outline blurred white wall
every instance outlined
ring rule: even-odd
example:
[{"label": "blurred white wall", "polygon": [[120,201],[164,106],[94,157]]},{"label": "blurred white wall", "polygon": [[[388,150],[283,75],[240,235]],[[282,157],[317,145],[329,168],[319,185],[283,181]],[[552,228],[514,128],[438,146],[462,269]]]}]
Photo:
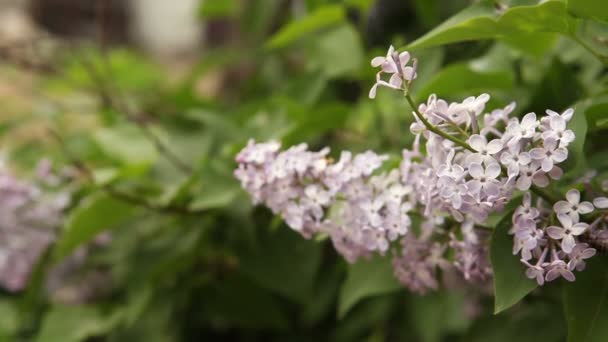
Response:
[{"label": "blurred white wall", "polygon": [[[142,47],[157,55],[164,57],[187,56],[197,51],[202,41],[203,35],[203,29],[201,21],[197,17],[197,12],[202,0],[130,0],[132,19],[131,26],[133,35]],[[210,0],[214,1],[224,1],[222,0]]]}]

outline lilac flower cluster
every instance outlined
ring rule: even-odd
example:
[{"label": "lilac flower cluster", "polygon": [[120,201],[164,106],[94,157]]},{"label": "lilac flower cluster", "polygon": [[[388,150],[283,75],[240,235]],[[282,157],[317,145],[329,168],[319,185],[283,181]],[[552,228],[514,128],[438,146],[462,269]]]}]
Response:
[{"label": "lilac flower cluster", "polygon": [[399,183],[399,173],[395,170],[389,173],[371,176],[380,167],[387,157],[378,155],[370,151],[353,156],[350,152],[344,151],[337,162],[333,163],[328,159],[329,148],[316,152],[309,152],[305,144],[292,147],[283,152],[279,152],[280,144],[276,142],[257,143],[250,141],[237,157],[239,168],[234,172],[242,185],[252,196],[255,203],[264,203],[276,214],[280,215],[291,228],[308,237],[315,233],[327,234],[332,240],[337,250],[344,255],[346,259],[353,262],[361,255],[369,255],[372,251],[386,252],[390,242],[407,233],[411,222],[408,212],[411,208],[408,200],[411,189]]},{"label": "lilac flower cluster", "polygon": [[597,252],[595,247],[604,248],[608,242],[608,228],[604,219],[604,215],[600,214],[591,224],[581,221],[582,216],[593,217],[592,213],[597,209],[600,210],[608,208],[608,197],[597,197],[591,202],[581,200],[581,193],[576,189],[571,189],[566,194],[566,199],[557,202],[549,209],[540,198],[535,205],[532,205],[531,195],[526,192],[522,203],[513,214],[513,227],[510,232],[514,237],[513,254],[520,254],[522,263],[527,266],[526,275],[531,279],[535,279],[540,286],[561,277],[569,281],[575,281],[574,271],[581,271],[585,269],[586,264],[585,260],[594,256]]},{"label": "lilac flower cluster", "polygon": [[0,165],[0,285],[10,291],[18,291],[23,289],[26,285],[32,270],[55,236],[55,229],[60,223],[63,216],[62,212],[69,202],[69,196],[65,194],[51,195],[36,185],[18,179],[11,174],[4,165]]},{"label": "lilac flower cluster", "polygon": [[[308,237],[318,233],[328,235],[338,251],[350,262],[376,252],[383,254],[392,248],[394,274],[409,289],[421,293],[438,288],[440,270],[457,270],[468,281],[484,282],[491,278],[492,270],[489,261],[489,228],[485,225],[492,214],[502,211],[515,194],[524,192],[524,203],[513,215],[514,254],[520,254],[523,263],[529,267],[526,274],[541,284],[561,276],[573,281],[572,271],[584,268],[584,260],[594,255],[595,250],[579,238],[590,231],[589,225],[580,221],[580,215],[587,215],[594,209],[591,203],[580,200],[580,194],[574,189],[551,208],[541,189],[563,176],[559,165],[568,158],[568,146],[576,137],[567,125],[574,115],[572,108],[560,113],[549,110],[540,118],[534,113],[527,113],[520,119],[513,115],[515,103],[490,111],[485,110],[490,97],[486,94],[450,103],[431,94],[426,103],[415,106],[408,89],[416,76],[416,60],[409,67],[410,55],[406,52],[398,53],[391,46],[387,55],[372,59],[372,66],[381,68],[369,96],[375,98],[378,86],[400,90],[414,109],[410,130],[415,137],[413,148],[403,150],[400,168],[382,173],[378,172],[385,158],[370,151],[353,156],[350,152],[343,152],[337,163],[328,158],[329,148],[310,153],[304,143],[281,152],[279,142],[249,143],[236,158],[239,165],[235,175],[257,203],[263,203],[283,217],[290,227]],[[596,207],[608,207],[608,198],[596,198]],[[538,198],[539,206],[532,207],[532,192]],[[382,80],[383,74],[391,74],[389,81]]]}]

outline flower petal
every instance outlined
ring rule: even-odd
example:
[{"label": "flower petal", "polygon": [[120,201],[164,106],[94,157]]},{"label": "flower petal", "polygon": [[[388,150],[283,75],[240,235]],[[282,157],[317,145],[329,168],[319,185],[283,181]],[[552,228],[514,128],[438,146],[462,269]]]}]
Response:
[{"label": "flower petal", "polygon": [[474,178],[479,178],[483,176],[484,175],[484,171],[482,166],[478,163],[473,163],[469,165],[469,174]]},{"label": "flower petal", "polygon": [[572,220],[570,216],[565,214],[558,214],[557,217],[558,219],[561,223],[564,228],[571,228],[573,224]]},{"label": "flower petal", "polygon": [[593,203],[595,207],[600,209],[604,209],[608,208],[608,198],[606,197],[598,197],[593,200]]},{"label": "flower petal", "polygon": [[560,163],[567,159],[568,155],[568,152],[566,148],[560,147],[562,148],[557,148],[553,153],[552,157],[555,162]]},{"label": "flower petal", "polygon": [[566,194],[566,198],[568,202],[574,205],[574,204],[578,204],[580,200],[580,192],[576,189],[570,189]]},{"label": "flower petal", "polygon": [[501,168],[499,164],[495,162],[487,166],[486,170],[485,171],[485,176],[488,178],[494,179],[498,177],[499,176],[501,172]]},{"label": "flower petal", "polygon": [[566,253],[570,253],[573,251],[572,250],[576,244],[575,240],[573,236],[568,234],[567,236],[566,234],[562,240],[561,245],[562,250]]},{"label": "flower petal", "polygon": [[546,156],[545,150],[541,148],[532,148],[529,153],[532,159],[539,160],[541,160],[545,158]]},{"label": "flower petal", "polygon": [[563,228],[555,226],[551,226],[545,229],[548,235],[552,238],[556,240],[560,240],[561,239],[565,236],[565,232]]},{"label": "flower petal", "polygon": [[503,146],[503,142],[502,141],[498,139],[494,139],[487,144],[487,150],[489,154],[495,154],[502,150]]},{"label": "flower petal", "polygon": [[384,57],[378,56],[380,57],[374,57],[371,61],[372,68],[373,67],[378,67],[382,65],[386,60],[386,58]]},{"label": "flower petal", "polygon": [[579,203],[579,207],[578,211],[580,214],[584,214],[591,213],[594,209],[593,205],[589,202],[588,201],[584,201],[584,202]]},{"label": "flower petal", "polygon": [[376,96],[377,89],[378,85],[378,83],[377,83],[373,85],[369,92],[369,97],[370,99],[374,99]]},{"label": "flower petal", "polygon": [[469,145],[474,149],[477,151],[481,151],[485,149],[487,144],[487,140],[485,137],[478,134],[473,134],[468,140]]},{"label": "flower petal", "polygon": [[566,122],[564,118],[560,116],[552,116],[554,117],[550,117],[550,126],[552,130],[559,131],[564,131],[566,127]]},{"label": "flower petal", "polygon": [[554,164],[552,159],[548,158],[546,158],[541,161],[541,167],[542,171],[547,172],[548,172],[552,169]]},{"label": "flower petal", "polygon": [[410,55],[408,51],[404,51],[399,54],[399,61],[402,67],[406,65],[409,61],[410,59]]},{"label": "flower petal", "polygon": [[571,234],[576,236],[580,235],[586,231],[588,227],[588,224],[586,223],[576,223],[570,228]]},{"label": "flower petal", "polygon": [[396,73],[392,75],[389,80],[389,84],[394,87],[397,88],[401,88],[401,86],[403,82],[400,75]]},{"label": "flower petal", "polygon": [[569,202],[561,200],[561,201],[556,202],[553,207],[553,210],[558,214],[566,214],[570,212],[571,210],[571,205]]}]

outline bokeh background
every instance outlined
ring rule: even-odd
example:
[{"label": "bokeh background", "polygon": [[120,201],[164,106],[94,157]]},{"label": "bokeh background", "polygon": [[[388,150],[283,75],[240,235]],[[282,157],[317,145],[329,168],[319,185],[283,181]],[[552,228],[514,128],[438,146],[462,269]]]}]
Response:
[{"label": "bokeh background", "polygon": [[[556,285],[545,286],[508,311],[493,316],[492,283],[472,287],[457,279],[447,279],[451,289],[422,296],[408,293],[393,278],[389,255],[350,265],[337,255],[327,240],[305,240],[265,209],[253,206],[232,175],[235,155],[249,139],[280,139],[285,146],[305,141],[314,149],[330,146],[334,156],[344,149],[360,152],[370,149],[398,156],[412,141],[410,108],[400,95],[382,90],[374,102],[366,97],[376,75],[369,62],[373,56],[384,55],[389,45],[403,47],[477,1],[460,0],[58,0],[0,0],[0,172],[8,181],[30,183],[37,204],[42,193],[53,200],[34,224],[28,221],[24,229],[44,230],[44,238],[12,235],[9,221],[0,216],[0,338],[7,341],[450,341],[565,341],[566,323],[560,303],[561,289]],[[573,39],[532,29],[528,33],[426,48],[411,52],[419,59],[419,76],[411,91],[420,102],[433,92],[452,101],[489,92],[491,108],[518,101],[518,112],[561,110],[586,97],[606,95],[606,66]],[[599,148],[607,124],[600,117],[608,105],[606,97],[586,105],[589,130],[586,149]],[[590,21],[579,28],[587,43],[604,55],[608,52],[606,26]],[[536,5],[538,0],[489,1],[500,12],[517,5]],[[605,157],[589,155],[595,164],[606,165]]]}]

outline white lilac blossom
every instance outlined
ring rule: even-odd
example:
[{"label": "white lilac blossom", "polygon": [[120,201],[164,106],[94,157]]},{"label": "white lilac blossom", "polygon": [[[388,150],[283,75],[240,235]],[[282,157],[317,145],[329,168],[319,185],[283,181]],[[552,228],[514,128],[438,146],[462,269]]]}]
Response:
[{"label": "white lilac blossom", "polygon": [[[588,234],[602,235],[596,226],[580,222],[580,215],[589,214],[593,208],[590,202],[581,201],[579,192],[569,192],[566,200],[555,203],[555,209],[541,190],[564,173],[558,165],[568,158],[568,146],[576,138],[567,125],[575,113],[569,109],[560,114],[548,109],[545,117],[529,112],[520,119],[514,115],[515,103],[489,111],[485,108],[491,96],[484,94],[469,97],[460,102],[449,102],[431,94],[425,103],[416,106],[408,92],[412,81],[416,78],[416,61],[409,67],[410,55],[406,52],[397,53],[392,46],[385,57],[374,57],[372,66],[381,68],[369,95],[374,99],[379,85],[401,91],[414,110],[410,130],[414,137],[412,149],[403,149],[400,169],[379,172],[386,157],[370,151],[356,155],[344,151],[336,161],[329,157],[329,148],[311,153],[303,143],[281,152],[279,142],[256,143],[252,140],[237,156],[238,168],[234,173],[256,203],[263,203],[283,218],[290,227],[308,238],[316,234],[328,235],[336,250],[350,262],[376,253],[385,254],[392,250],[395,275],[410,290],[422,293],[439,288],[439,270],[458,270],[465,280],[480,283],[490,279],[488,219],[490,215],[500,213],[514,196],[524,192],[523,204],[514,212],[510,232],[514,237],[513,251],[527,267],[526,275],[541,284],[559,277],[574,280],[573,271],[584,268],[584,261],[595,253],[593,246],[581,240]],[[608,199],[596,197],[597,207],[608,208]],[[381,80],[384,74],[391,74],[389,81]]]},{"label": "white lilac blossom", "polygon": [[[63,216],[62,212],[69,202],[69,196],[65,194],[51,194],[35,184],[18,179],[4,166],[0,166],[0,286],[10,291],[18,291],[25,288],[32,270],[55,237],[55,230],[59,225]],[[39,169],[48,169],[47,165],[42,164]],[[44,175],[50,175],[49,171]]]}]

